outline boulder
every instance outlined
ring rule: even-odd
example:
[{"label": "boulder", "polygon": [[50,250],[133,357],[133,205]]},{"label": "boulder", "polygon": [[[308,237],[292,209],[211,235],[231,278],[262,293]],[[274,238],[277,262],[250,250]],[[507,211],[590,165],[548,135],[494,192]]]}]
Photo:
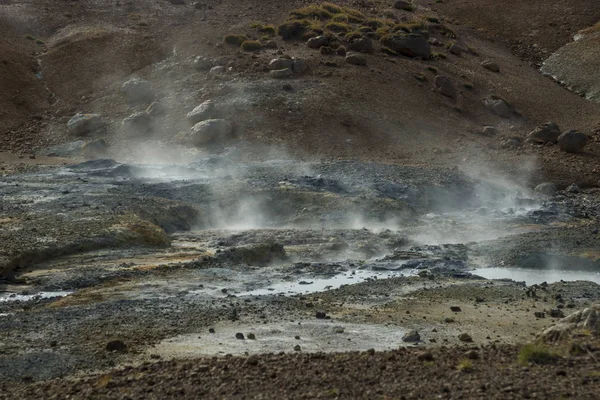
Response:
[{"label": "boulder", "polygon": [[596,305],[594,306],[571,314],[561,320],[556,324],[548,328],[541,333],[540,338],[542,341],[549,342],[555,342],[563,340],[570,340],[572,333],[584,331],[588,334],[596,338],[600,336],[600,305]]},{"label": "boulder", "polygon": [[226,67],[221,65],[218,65],[213,67],[209,70],[209,74],[214,76],[215,75],[220,75],[225,74],[226,70]]},{"label": "boulder", "polygon": [[394,3],[394,7],[397,9],[409,11],[413,11],[413,7],[412,2],[403,0],[398,0]]},{"label": "boulder", "polygon": [[454,43],[455,44],[450,45],[450,46],[448,49],[449,52],[457,56],[461,56],[462,52],[463,52],[462,48],[458,45]]},{"label": "boulder", "polygon": [[329,38],[325,36],[316,36],[318,37],[311,38],[307,41],[307,45],[309,48],[318,49],[329,44]]},{"label": "boulder", "polygon": [[270,49],[277,49],[278,47],[277,42],[276,42],[273,40],[268,40],[263,46],[263,48]]},{"label": "boulder", "polygon": [[270,71],[270,75],[272,78],[279,79],[289,78],[293,76],[293,72],[290,68],[286,68],[284,69],[278,70],[274,70]]},{"label": "boulder", "polygon": [[293,58],[292,61],[293,61],[292,68],[293,72],[297,74],[301,74],[305,72],[308,68],[308,66],[305,60],[297,58]]},{"label": "boulder", "polygon": [[481,134],[487,136],[495,136],[498,134],[498,130],[495,127],[491,126],[484,126],[482,131]]},{"label": "boulder", "polygon": [[219,143],[224,141],[230,137],[233,131],[232,125],[228,121],[221,119],[208,119],[195,124],[191,129],[189,137],[191,144],[198,147],[208,145]]},{"label": "boulder", "polygon": [[272,60],[271,60],[268,66],[270,70],[277,70],[288,69],[292,69],[293,65],[293,61],[291,59],[285,58],[277,58]]},{"label": "boulder", "polygon": [[513,116],[513,111],[512,106],[505,101],[501,99],[492,99],[488,100],[485,100],[485,104],[488,109],[493,113],[503,118],[509,118]]},{"label": "boulder", "polygon": [[160,117],[166,115],[167,111],[165,106],[161,103],[157,102],[154,102],[146,109],[146,113],[153,117]]},{"label": "boulder", "polygon": [[349,49],[353,51],[364,53],[372,53],[374,50],[373,43],[371,39],[367,38],[360,38],[352,41],[349,46]]},{"label": "boulder", "polygon": [[490,60],[484,60],[481,64],[482,67],[489,70],[493,72],[499,73],[500,72],[500,68],[498,64]]},{"label": "boulder", "polygon": [[569,193],[581,193],[581,190],[579,186],[575,184],[571,184],[564,190]]},{"label": "boulder", "polygon": [[102,159],[107,158],[108,152],[108,146],[104,139],[96,139],[87,142],[82,146],[81,150],[82,156],[86,159],[91,160]]},{"label": "boulder", "polygon": [[194,68],[199,71],[206,71],[210,70],[213,66],[212,62],[209,58],[205,57],[201,57],[199,56],[195,58],[194,63]]},{"label": "boulder", "polygon": [[350,52],[348,52],[345,58],[346,62],[352,65],[365,66],[367,65],[367,61],[366,57],[361,54]]},{"label": "boulder", "polygon": [[98,114],[77,114],[68,121],[67,126],[68,132],[72,135],[80,136],[81,135],[100,133],[104,133],[106,129],[105,123],[101,120],[101,116]]},{"label": "boulder", "polygon": [[402,340],[405,342],[419,342],[421,338],[419,333],[415,330],[413,330],[408,332],[403,336]]},{"label": "boulder", "polygon": [[558,190],[555,184],[554,184],[550,182],[546,182],[540,184],[535,187],[534,191],[539,194],[550,196],[554,195],[557,191]]},{"label": "boulder", "polygon": [[195,108],[187,114],[186,118],[190,125],[194,125],[204,120],[217,118],[219,113],[215,104],[212,100],[207,100]]},{"label": "boulder", "polygon": [[570,153],[574,153],[581,152],[586,145],[589,139],[588,136],[576,130],[570,130],[563,133],[559,136],[557,141],[559,146],[562,151]]},{"label": "boulder", "polygon": [[457,94],[457,90],[451,82],[450,79],[444,76],[439,75],[435,77],[434,86],[436,91],[445,96],[451,98],[456,98]]},{"label": "boulder", "polygon": [[148,113],[144,112],[137,112],[132,114],[123,120],[123,127],[126,133],[132,135],[145,135],[151,133],[152,129],[152,117]]},{"label": "boulder", "polygon": [[149,102],[153,100],[155,96],[151,86],[150,82],[136,77],[129,80],[124,83],[121,87],[120,91],[124,96],[126,100],[130,103]]},{"label": "boulder", "polygon": [[543,124],[539,126],[529,133],[528,138],[529,141],[542,144],[549,143],[555,143],[558,141],[558,137],[562,134],[557,124],[553,122],[549,122]]},{"label": "boulder", "polygon": [[330,55],[335,53],[335,50],[332,48],[328,46],[322,46],[320,49],[320,53],[324,55]]},{"label": "boulder", "polygon": [[420,57],[425,59],[430,57],[431,53],[431,46],[425,36],[420,34],[407,34],[398,32],[383,38],[382,39],[382,43],[397,53],[410,57]]}]

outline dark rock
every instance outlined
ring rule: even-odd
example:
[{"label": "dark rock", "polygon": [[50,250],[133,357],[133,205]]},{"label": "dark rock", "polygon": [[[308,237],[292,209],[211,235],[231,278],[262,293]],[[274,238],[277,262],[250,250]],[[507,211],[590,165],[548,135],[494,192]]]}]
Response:
[{"label": "dark rock", "polygon": [[293,76],[293,71],[288,68],[284,68],[286,69],[277,70],[273,70],[269,73],[272,78],[278,79],[282,79],[289,78]]},{"label": "dark rock", "polygon": [[451,45],[450,46],[448,49],[449,52],[455,55],[460,56],[462,56],[461,55],[463,51],[461,47],[455,43]]},{"label": "dark rock", "polygon": [[323,46],[319,48],[321,55],[330,55],[335,53],[335,50],[332,48],[328,46]]},{"label": "dark rock", "polygon": [[434,357],[432,353],[428,351],[418,354],[417,359],[420,361],[425,361],[430,362],[434,360]]},{"label": "dark rock", "polygon": [[82,147],[81,150],[83,157],[89,160],[103,159],[107,157],[108,153],[108,145],[104,139],[97,139],[86,142]]},{"label": "dark rock", "polygon": [[368,38],[359,38],[361,39],[356,39],[351,42],[349,46],[350,50],[363,53],[371,53],[374,51],[373,44],[372,40]]},{"label": "dark rock", "polygon": [[250,355],[246,360],[245,364],[253,366],[258,365],[259,361],[259,357],[256,355]]},{"label": "dark rock", "polygon": [[509,118],[513,116],[514,112],[512,106],[505,101],[501,99],[492,99],[488,100],[485,100],[485,104],[488,109],[493,113],[503,118]]},{"label": "dark rock", "polygon": [[490,60],[484,60],[481,64],[482,67],[496,73],[500,72],[500,68],[498,64]]},{"label": "dark rock", "polygon": [[529,133],[528,138],[532,142],[541,144],[550,143],[557,143],[558,139],[561,134],[561,132],[557,124],[553,122],[549,122],[543,124],[539,126]]},{"label": "dark rock", "polygon": [[434,86],[437,92],[447,97],[456,98],[457,92],[454,86],[451,82],[450,79],[444,76],[439,75],[435,77]]},{"label": "dark rock", "polygon": [[295,350],[293,351],[300,352],[301,350],[301,346],[299,345],[295,345],[293,349]]},{"label": "dark rock", "polygon": [[394,3],[394,7],[397,9],[408,11],[412,11],[413,9],[413,7],[412,2],[403,0],[398,0]]},{"label": "dark rock", "polygon": [[465,355],[468,359],[475,360],[479,359],[480,357],[479,352],[475,350],[471,350],[467,352],[466,351]]},{"label": "dark rock", "polygon": [[460,307],[456,306],[451,306],[450,308],[452,312],[460,312],[463,310]]},{"label": "dark rock", "polygon": [[534,316],[537,318],[541,318],[539,319],[545,318],[546,315],[545,312],[534,312]]},{"label": "dark rock", "polygon": [[570,184],[565,190],[566,192],[571,193],[581,193],[581,190],[578,185],[574,184]]},{"label": "dark rock", "polygon": [[209,333],[215,334],[213,333],[215,333],[215,329],[213,328],[209,328]]},{"label": "dark rock", "polygon": [[317,311],[315,315],[317,319],[325,319],[327,318],[327,314],[323,311]]},{"label": "dark rock", "polygon": [[558,309],[553,309],[549,311],[549,314],[551,318],[564,318],[565,316],[564,312],[562,310]]},{"label": "dark rock", "polygon": [[366,57],[358,53],[348,52],[345,58],[346,62],[352,65],[362,66],[366,66],[367,62]]},{"label": "dark rock", "polygon": [[404,335],[402,339],[405,342],[416,342],[420,341],[421,338],[419,333],[415,330],[411,330]]},{"label": "dark rock", "polygon": [[106,350],[112,352],[124,352],[128,349],[126,345],[123,341],[119,340],[112,340],[114,341],[109,341],[106,345]]},{"label": "dark rock", "polygon": [[254,333],[248,333],[247,336],[248,339],[251,340],[256,340],[256,337]]},{"label": "dark rock", "polygon": [[67,126],[68,131],[71,135],[75,135],[79,136],[89,134],[94,134],[105,133],[106,129],[105,123],[101,120],[101,116],[97,114],[77,114],[68,121]]},{"label": "dark rock", "polygon": [[485,136],[495,136],[498,134],[498,130],[495,127],[491,126],[485,126],[482,131],[481,134]]},{"label": "dark rock", "polygon": [[235,334],[235,338],[239,340],[244,340],[245,338],[244,334],[239,332]]},{"label": "dark rock", "polygon": [[463,333],[458,336],[458,339],[463,342],[473,342],[473,341],[472,337],[468,334],[467,333]]},{"label": "dark rock", "polygon": [[263,46],[263,48],[270,49],[277,49],[278,47],[277,42],[276,42],[273,40],[268,40]]},{"label": "dark rock", "polygon": [[382,43],[395,52],[410,57],[419,57],[426,59],[430,57],[431,53],[431,46],[425,36],[418,34],[408,34],[397,32],[392,35],[382,38]]},{"label": "dark rock", "polygon": [[544,182],[546,183],[542,183],[535,187],[534,191],[537,193],[542,194],[547,196],[551,196],[555,194],[558,191],[557,186],[550,182]]},{"label": "dark rock", "polygon": [[576,130],[570,130],[561,134],[558,138],[558,145],[562,151],[570,153],[574,153],[581,152],[586,145],[589,140],[588,136]]},{"label": "dark rock", "polygon": [[292,71],[297,74],[301,74],[305,72],[308,68],[308,65],[304,59],[297,58],[293,58],[292,61],[293,62],[292,67]]},{"label": "dark rock", "polygon": [[318,49],[329,44],[329,38],[325,36],[318,36],[313,38],[312,38],[307,41],[307,45],[309,48]]}]

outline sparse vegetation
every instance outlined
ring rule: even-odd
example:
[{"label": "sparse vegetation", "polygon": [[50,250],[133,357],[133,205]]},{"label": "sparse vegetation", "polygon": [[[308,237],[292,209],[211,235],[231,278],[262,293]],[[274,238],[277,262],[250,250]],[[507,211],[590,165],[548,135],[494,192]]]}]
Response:
[{"label": "sparse vegetation", "polygon": [[32,41],[35,41],[36,39],[33,35],[29,34],[25,35],[25,38]]},{"label": "sparse vegetation", "polygon": [[439,72],[438,71],[438,69],[436,67],[432,66],[428,66],[427,69],[432,72],[435,73]]},{"label": "sparse vegetation", "polygon": [[354,40],[362,38],[362,33],[357,31],[352,31],[354,32],[350,32],[345,35],[344,38],[346,41],[350,42]]},{"label": "sparse vegetation", "polygon": [[386,46],[382,46],[381,49],[382,52],[389,55],[394,56],[398,56],[398,53]]},{"label": "sparse vegetation", "polygon": [[582,29],[584,30],[579,31],[580,34],[588,34],[593,33],[600,32],[600,21],[594,25],[588,28]]},{"label": "sparse vegetation", "polygon": [[440,23],[440,22],[439,18],[438,18],[434,16],[428,16],[426,17],[425,17],[428,22],[435,23]]},{"label": "sparse vegetation", "polygon": [[316,5],[313,5],[295,10],[290,13],[291,17],[295,19],[313,19],[328,20],[332,18],[333,14],[320,6]]},{"label": "sparse vegetation", "polygon": [[262,47],[261,43],[259,41],[251,40],[245,40],[241,45],[241,49],[244,51],[248,52],[252,52],[260,50]]},{"label": "sparse vegetation", "polygon": [[35,43],[39,45],[44,45],[45,43],[45,42],[39,39],[37,39],[36,38]]},{"label": "sparse vegetation", "polygon": [[349,24],[345,23],[337,22],[329,22],[323,27],[327,30],[338,33],[344,33],[349,32],[352,28]]},{"label": "sparse vegetation", "polygon": [[248,39],[246,36],[237,34],[227,34],[224,38],[224,43],[234,46],[241,46],[242,43]]},{"label": "sparse vegetation", "polygon": [[551,349],[545,346],[538,344],[525,344],[519,351],[518,358],[518,362],[522,365],[527,365],[531,363],[542,365],[555,363],[561,358],[558,354]]},{"label": "sparse vegetation", "polygon": [[415,78],[421,82],[426,82],[428,80],[427,76],[423,75],[425,74],[420,73],[416,75],[415,74]]},{"label": "sparse vegetation", "polygon": [[464,359],[460,360],[459,365],[458,363],[457,369],[462,372],[469,373],[474,371],[474,366],[472,361],[468,359]]},{"label": "sparse vegetation", "polygon": [[447,59],[447,55],[443,53],[436,52],[432,52],[430,58],[434,60],[438,60]]},{"label": "sparse vegetation", "polygon": [[344,12],[343,8],[335,4],[328,2],[324,2],[326,3],[322,3],[321,7],[332,14],[341,14]]},{"label": "sparse vegetation", "polygon": [[284,40],[288,40],[299,37],[306,33],[307,29],[302,22],[295,20],[297,21],[290,21],[280,25],[277,31],[278,35],[282,36]]},{"label": "sparse vegetation", "polygon": [[270,36],[275,36],[277,32],[275,26],[273,25],[264,24],[256,22],[251,24],[251,28],[256,29],[259,33],[264,34]]}]

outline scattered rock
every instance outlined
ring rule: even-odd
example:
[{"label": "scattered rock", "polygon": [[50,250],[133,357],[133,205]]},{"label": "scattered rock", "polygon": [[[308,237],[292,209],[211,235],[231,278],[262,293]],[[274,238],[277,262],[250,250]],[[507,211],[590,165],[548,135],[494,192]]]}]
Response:
[{"label": "scattered rock", "polygon": [[553,309],[549,311],[549,314],[551,318],[564,318],[565,316],[564,312],[562,310],[558,309]]},{"label": "scattered rock", "polygon": [[449,52],[455,55],[460,56],[462,56],[461,55],[463,51],[461,47],[455,43],[451,45],[450,46],[448,49]]},{"label": "scattered rock", "polygon": [[146,113],[153,117],[160,117],[166,115],[167,111],[166,107],[161,103],[157,102],[154,102],[150,104],[146,110]]},{"label": "scattered rock", "polygon": [[578,185],[574,184],[570,184],[565,190],[569,193],[581,193],[581,190]]},{"label": "scattered rock", "polygon": [[114,341],[109,341],[106,345],[106,350],[112,352],[124,352],[128,349],[126,345],[123,341],[119,340],[112,340]]},{"label": "scattered rock", "polygon": [[339,334],[341,334],[345,332],[345,329],[342,327],[334,327],[334,333]]},{"label": "scattered rock", "polygon": [[403,0],[398,0],[394,3],[394,7],[397,9],[408,11],[412,11],[413,9],[413,7],[412,2]]},{"label": "scattered rock", "polygon": [[295,350],[293,351],[300,352],[301,350],[301,346],[299,345],[295,345],[293,349]]},{"label": "scattered rock", "polygon": [[421,338],[419,333],[415,330],[411,330],[404,335],[402,339],[405,342],[416,342],[420,341]]},{"label": "scattered rock", "polygon": [[293,76],[293,72],[290,68],[287,68],[279,70],[274,70],[270,71],[270,76],[273,78],[278,79],[282,79],[289,78]]},{"label": "scattered rock", "polygon": [[67,126],[68,131],[71,135],[75,135],[79,136],[89,134],[93,134],[104,133],[106,130],[106,126],[102,120],[100,115],[96,114],[77,114],[68,121]]},{"label": "scattered rock", "polygon": [[545,318],[546,315],[545,312],[534,312],[534,316],[537,318],[541,319]]},{"label": "scattered rock", "polygon": [[245,364],[253,366],[258,365],[259,361],[259,357],[256,355],[251,355],[246,359]]},{"label": "scattered rock", "polygon": [[319,48],[321,55],[330,55],[335,53],[335,50],[332,48],[328,46],[323,46]]},{"label": "scattered rock", "polygon": [[244,334],[239,332],[235,334],[235,338],[239,340],[244,340],[245,338]]},{"label": "scattered rock", "polygon": [[148,102],[152,101],[155,96],[151,84],[147,81],[136,77],[131,79],[122,84],[120,91],[129,103]]},{"label": "scattered rock", "polygon": [[221,119],[207,119],[209,120],[202,121],[198,123],[191,128],[190,137],[191,143],[195,146],[201,146],[221,142],[230,137],[233,132],[232,126],[228,121]]},{"label": "scattered rock", "polygon": [[205,57],[197,56],[194,60],[193,64],[195,69],[199,71],[208,71],[213,67],[213,63],[209,58]]},{"label": "scattered rock", "polygon": [[484,126],[482,131],[481,134],[485,136],[495,136],[498,134],[498,130],[495,127],[491,126]]},{"label": "scattered rock", "polygon": [[207,100],[195,108],[187,114],[186,119],[190,125],[194,125],[200,122],[205,120],[218,118],[220,116],[215,103],[211,100]]},{"label": "scattered rock", "polygon": [[81,149],[83,157],[89,160],[102,159],[107,157],[108,153],[108,145],[104,139],[96,139],[85,143]]},{"label": "scattered rock", "polygon": [[275,70],[292,69],[293,67],[293,62],[291,59],[285,58],[276,58],[272,60],[271,60],[268,66],[270,70]]},{"label": "scattered rock", "polygon": [[445,323],[453,323],[456,321],[452,318],[448,317],[447,316],[444,320]]},{"label": "scattered rock", "polygon": [[589,139],[588,136],[576,130],[570,130],[563,133],[559,136],[557,141],[559,146],[562,151],[570,153],[574,153],[581,152],[586,145]]},{"label": "scattered rock", "polygon": [[297,58],[293,58],[292,71],[297,74],[301,74],[305,72],[308,68],[308,66],[305,60],[303,59]]},{"label": "scattered rock", "polygon": [[221,75],[226,73],[226,67],[221,65],[219,65],[211,68],[209,72],[210,75],[215,76]]},{"label": "scattered rock", "polygon": [[136,112],[123,120],[123,126],[126,133],[130,135],[146,135],[152,132],[152,117],[148,113],[144,112]]},{"label": "scattered rock", "polygon": [[512,106],[505,101],[501,99],[488,99],[490,100],[485,100],[485,104],[488,109],[493,113],[503,118],[509,118],[513,116],[513,110]]},{"label": "scattered rock", "polygon": [[338,56],[342,56],[345,57],[347,53],[346,47],[342,46],[340,46],[336,49],[336,53]]},{"label": "scattered rock", "polygon": [[435,77],[434,84],[436,91],[445,96],[451,98],[456,98],[457,92],[454,86],[451,82],[450,79],[444,76],[439,75]]},{"label": "scattered rock", "polygon": [[215,333],[215,329],[213,328],[209,328],[209,333],[215,334],[213,333]]},{"label": "scattered rock", "polygon": [[323,311],[317,311],[315,315],[317,319],[327,319],[327,314]]},{"label": "scattered rock", "polygon": [[367,62],[366,57],[360,54],[351,52],[348,52],[345,58],[346,62],[352,65],[362,66],[366,66]]},{"label": "scattered rock", "polygon": [[312,38],[307,41],[307,45],[309,48],[318,49],[329,44],[329,38],[325,36],[318,36],[313,38]]},{"label": "scattered rock", "polygon": [[550,196],[554,195],[557,191],[558,190],[555,184],[554,184],[550,182],[545,182],[536,186],[534,190],[535,192],[543,195]]},{"label": "scattered rock", "polygon": [[254,333],[248,333],[247,336],[248,339],[251,340],[256,340],[256,337]]},{"label": "scattered rock", "polygon": [[571,333],[578,330],[584,330],[591,335],[596,337],[600,336],[600,305],[596,305],[574,313],[564,318],[556,324],[544,330],[540,336],[540,339],[549,342],[553,342],[570,339]]},{"label": "scattered rock", "polygon": [[543,124],[539,126],[529,133],[528,138],[532,142],[541,144],[550,143],[557,143],[558,139],[561,134],[561,132],[557,124],[553,122],[549,122]]},{"label": "scattered rock", "polygon": [[351,42],[349,46],[350,50],[363,53],[369,53],[373,52],[374,49],[372,40],[368,38],[359,38],[361,39],[356,39]]},{"label": "scattered rock", "polygon": [[465,353],[465,355],[468,359],[475,360],[479,359],[479,352],[475,350],[470,350]]},{"label": "scattered rock", "polygon": [[426,59],[430,57],[431,53],[431,46],[426,37],[420,34],[407,34],[398,32],[382,39],[382,43],[395,52],[410,57],[419,57]]},{"label": "scattered rock", "polygon": [[451,306],[450,308],[452,312],[460,312],[462,311],[461,307],[455,306]]},{"label": "scattered rock", "polygon": [[463,342],[473,342],[473,341],[472,337],[468,334],[467,333],[463,333],[458,336],[458,339]]},{"label": "scattered rock", "polygon": [[428,351],[424,352],[420,352],[422,353],[418,354],[417,358],[419,361],[423,361],[430,362],[434,360],[434,357],[432,353]]},{"label": "scattered rock", "polygon": [[481,64],[482,67],[489,70],[493,72],[499,73],[500,72],[500,68],[498,64],[490,60],[484,60]]},{"label": "scattered rock", "polygon": [[290,92],[294,90],[293,86],[290,84],[284,84],[282,87],[284,91]]},{"label": "scattered rock", "polygon": [[268,40],[263,46],[264,48],[269,49],[277,49],[278,47],[277,42],[276,42],[273,40]]}]

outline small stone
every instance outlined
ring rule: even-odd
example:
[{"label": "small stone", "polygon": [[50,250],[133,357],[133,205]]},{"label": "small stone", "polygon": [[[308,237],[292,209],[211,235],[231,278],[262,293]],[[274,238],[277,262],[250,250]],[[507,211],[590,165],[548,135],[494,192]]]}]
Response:
[{"label": "small stone", "polygon": [[[189,136],[189,142],[193,145],[199,147],[223,142],[230,137],[233,131],[233,127],[228,121],[221,119],[208,119],[198,123],[191,128]],[[227,289],[222,289],[223,293],[227,293]]]},{"label": "small stone", "polygon": [[282,87],[284,91],[290,92],[294,90],[292,85],[290,84],[284,84]]},{"label": "small stone", "polygon": [[453,312],[460,312],[462,311],[461,307],[455,306],[451,306],[450,309]]},{"label": "small stone", "polygon": [[335,53],[335,50],[332,48],[328,46],[321,46],[319,50],[322,55],[330,55]]},{"label": "small stone", "polygon": [[285,58],[277,58],[271,60],[268,66],[270,70],[275,70],[292,69],[293,65],[293,61],[291,59]]},{"label": "small stone", "polygon": [[318,37],[310,38],[307,42],[307,47],[315,49],[319,49],[324,46],[327,46],[329,42],[329,38],[325,36],[316,36]]},{"label": "small stone", "polygon": [[151,354],[150,357],[150,359],[156,360],[161,359],[161,356],[157,354]]},{"label": "small stone", "polygon": [[222,66],[218,65],[220,66],[215,66],[210,69],[209,74],[214,76],[215,75],[221,75],[225,73],[226,71],[226,67],[224,66]]},{"label": "small stone", "polygon": [[317,319],[325,319],[327,318],[327,314],[323,311],[317,311],[315,315]]},{"label": "small stone", "polygon": [[245,338],[244,334],[239,332],[235,334],[235,338],[240,340],[244,340]]},{"label": "small stone", "polygon": [[49,343],[50,345],[50,347],[57,347],[58,343],[56,340],[54,340]]},{"label": "small stone", "polygon": [[296,340],[300,340],[301,339],[299,335],[296,335],[295,338]]},{"label": "small stone", "polygon": [[472,337],[468,334],[467,333],[463,333],[458,336],[458,339],[463,342],[473,342],[473,341]]},{"label": "small stone", "polygon": [[81,152],[84,158],[90,160],[94,160],[99,159],[106,158],[108,154],[108,145],[104,139],[94,139],[83,144],[81,148]]},{"label": "small stone", "polygon": [[126,344],[123,341],[119,340],[112,340],[114,341],[109,341],[106,345],[106,350],[112,352],[125,352],[127,348]]},{"label": "small stone", "polygon": [[154,102],[150,104],[146,110],[147,114],[153,117],[160,117],[166,115],[167,111],[165,106],[161,103],[157,102]]},{"label": "small stone", "polygon": [[553,309],[549,311],[549,314],[551,318],[564,318],[565,316],[564,312],[562,310],[558,309]]},{"label": "small stone", "polygon": [[127,134],[137,136],[142,135],[146,135],[152,132],[153,128],[153,119],[148,113],[144,112],[137,112],[132,114],[123,120],[123,128]]},{"label": "small stone", "polygon": [[581,190],[578,185],[574,184],[570,184],[565,190],[569,193],[581,193]]},{"label": "small stone", "polygon": [[268,40],[263,46],[264,48],[271,49],[277,49],[278,47],[277,42],[276,42],[273,40]]},{"label": "small stone", "polygon": [[149,102],[153,100],[155,96],[151,86],[150,82],[136,77],[124,82],[120,89],[120,91],[124,96],[129,103]]},{"label": "small stone", "polygon": [[299,345],[295,345],[293,349],[295,350],[293,351],[300,352],[301,350],[301,346]]},{"label": "small stone", "polygon": [[448,49],[449,52],[455,55],[460,56],[461,56],[462,52],[463,52],[462,48],[458,45],[456,44],[452,44]]},{"label": "small stone", "polygon": [[417,358],[419,361],[423,361],[430,362],[434,360],[434,357],[432,353],[428,351],[424,352],[423,352],[418,355]]},{"label": "small stone", "polygon": [[251,340],[256,340],[256,337],[254,333],[248,333],[247,336],[248,339]]},{"label": "small stone", "polygon": [[349,49],[356,52],[365,53],[372,53],[374,50],[373,43],[371,39],[367,38],[360,38],[352,41],[349,46]]},{"label": "small stone", "polygon": [[301,74],[305,72],[308,68],[308,66],[305,60],[303,59],[297,58],[293,58],[292,61],[293,62],[292,67],[292,71],[297,74]]},{"label": "small stone", "polygon": [[258,365],[259,361],[259,357],[256,355],[250,355],[246,360],[245,364],[246,363],[248,365],[254,366]]},{"label": "small stone", "polygon": [[195,69],[199,71],[208,71],[213,67],[213,63],[210,59],[206,57],[202,57],[198,56],[194,60],[193,64]]},{"label": "small stone", "polygon": [[398,0],[394,3],[394,7],[397,9],[408,11],[412,11],[413,9],[413,7],[412,2],[404,0]]},{"label": "small stone", "polygon": [[210,369],[211,368],[207,365],[200,365],[196,367],[196,371],[199,373],[204,373],[209,371]]},{"label": "small stone", "polygon": [[540,319],[545,318],[545,312],[534,312],[534,314],[535,318],[539,318]]},{"label": "small stone", "polygon": [[501,99],[491,99],[489,100],[485,100],[485,104],[488,109],[493,113],[503,118],[511,118],[514,114],[512,106],[505,101]]},{"label": "small stone", "polygon": [[215,333],[215,329],[213,328],[209,328],[209,333],[214,334]]},{"label": "small stone", "polygon": [[334,329],[334,333],[339,334],[343,334],[345,331],[346,330],[342,327],[335,327]]},{"label": "small stone", "polygon": [[561,133],[560,129],[556,123],[552,122],[547,122],[537,127],[529,133],[528,137],[527,137],[529,141],[540,144],[552,143],[556,143]]},{"label": "small stone", "polygon": [[67,126],[68,132],[72,135],[81,136],[79,135],[91,134],[104,133],[106,130],[106,126],[102,120],[100,114],[77,114],[68,121]]},{"label": "small stone", "polygon": [[495,127],[491,126],[484,126],[483,130],[482,130],[481,134],[485,136],[494,136],[498,135],[498,131]]},{"label": "small stone", "polygon": [[194,125],[202,121],[210,119],[219,118],[220,114],[215,103],[211,100],[206,100],[191,111],[187,113],[186,118],[190,125]]},{"label": "small stone", "polygon": [[468,359],[475,360],[479,359],[479,352],[475,350],[471,350],[467,352],[466,351],[465,355]]},{"label": "small stone", "polygon": [[451,82],[450,79],[444,76],[439,75],[435,77],[434,84],[434,88],[441,94],[447,97],[452,98],[456,98],[457,94],[457,91],[454,86]]},{"label": "small stone", "polygon": [[484,60],[481,64],[482,67],[489,70],[493,72],[499,73],[500,72],[500,68],[498,64],[490,60]]},{"label": "small stone", "polygon": [[445,323],[453,323],[456,321],[452,318],[446,317],[444,320]]},{"label": "small stone", "polygon": [[402,339],[405,342],[416,342],[420,341],[421,338],[419,333],[415,330],[411,330],[404,335]]},{"label": "small stone", "polygon": [[293,76],[293,71],[289,68],[284,68],[286,69],[276,70],[271,70],[269,74],[273,78],[278,79],[282,79],[289,78]]}]

